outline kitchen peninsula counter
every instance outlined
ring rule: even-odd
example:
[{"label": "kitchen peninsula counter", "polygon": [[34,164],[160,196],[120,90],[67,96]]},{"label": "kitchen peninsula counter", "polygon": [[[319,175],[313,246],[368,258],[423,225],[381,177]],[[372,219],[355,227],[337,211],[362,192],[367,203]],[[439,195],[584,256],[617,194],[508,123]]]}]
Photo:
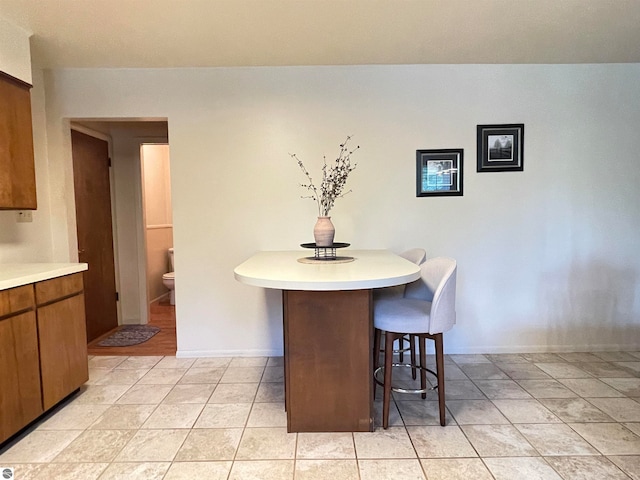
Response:
[{"label": "kitchen peninsula counter", "polygon": [[308,251],[281,251],[259,252],[234,269],[235,279],[248,285],[282,290],[285,376],[285,403],[288,432],[328,432],[373,431],[373,289],[405,284],[420,278],[420,268],[411,262],[386,250],[346,250],[339,253],[354,259],[345,263],[324,260],[309,264],[300,261],[309,255]]}]

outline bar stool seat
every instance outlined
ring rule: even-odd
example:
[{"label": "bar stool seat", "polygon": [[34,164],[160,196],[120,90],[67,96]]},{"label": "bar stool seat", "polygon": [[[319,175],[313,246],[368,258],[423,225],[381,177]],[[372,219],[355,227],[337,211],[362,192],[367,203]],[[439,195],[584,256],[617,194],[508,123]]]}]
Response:
[{"label": "bar stool seat", "polygon": [[[439,403],[440,425],[445,426],[445,401],[443,333],[451,329],[456,322],[455,301],[457,266],[455,259],[443,257],[436,257],[425,261],[421,266],[421,278],[405,287],[404,297],[382,298],[374,299],[374,381],[383,385],[383,428],[387,428],[392,387],[393,367],[411,367],[420,370],[421,388],[410,390],[397,388],[393,389],[399,393],[414,392],[422,393],[422,398],[426,397],[427,387],[426,376],[428,372],[436,377]],[[418,338],[420,362],[416,365],[413,359],[411,364],[393,363],[393,341],[409,334]],[[436,371],[429,370],[426,365],[426,339],[435,340],[436,362]],[[384,366],[379,366],[380,339],[383,331],[385,335]],[[378,376],[383,371],[385,381],[379,381]]]}]

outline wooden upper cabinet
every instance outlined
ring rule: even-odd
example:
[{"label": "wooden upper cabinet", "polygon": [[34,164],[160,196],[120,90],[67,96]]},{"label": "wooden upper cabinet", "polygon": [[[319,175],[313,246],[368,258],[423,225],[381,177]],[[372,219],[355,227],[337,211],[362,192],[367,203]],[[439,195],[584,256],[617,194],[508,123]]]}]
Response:
[{"label": "wooden upper cabinet", "polygon": [[30,90],[30,85],[0,71],[0,209],[8,210],[37,209],[32,124]]}]

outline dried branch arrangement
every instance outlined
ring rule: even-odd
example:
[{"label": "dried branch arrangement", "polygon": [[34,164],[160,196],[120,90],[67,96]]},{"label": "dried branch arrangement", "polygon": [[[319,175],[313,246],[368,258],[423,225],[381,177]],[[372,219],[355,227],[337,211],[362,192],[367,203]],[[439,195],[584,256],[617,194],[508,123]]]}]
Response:
[{"label": "dried branch arrangement", "polygon": [[299,185],[306,189],[310,194],[300,197],[313,199],[317,203],[319,216],[328,216],[334,205],[335,200],[348,194],[351,190],[344,192],[344,188],[350,173],[356,168],[357,164],[351,162],[351,155],[361,147],[357,146],[351,150],[348,144],[352,136],[347,136],[345,141],[341,144],[339,154],[332,166],[328,166],[325,155],[322,170],[322,181],[319,187],[316,187],[310,174],[302,162],[295,153],[290,155],[298,164],[303,173],[307,177],[308,183]]}]

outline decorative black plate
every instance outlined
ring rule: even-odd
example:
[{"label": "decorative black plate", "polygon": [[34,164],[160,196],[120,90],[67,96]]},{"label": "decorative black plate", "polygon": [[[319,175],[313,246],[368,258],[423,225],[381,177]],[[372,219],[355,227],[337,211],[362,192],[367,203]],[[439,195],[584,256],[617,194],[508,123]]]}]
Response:
[{"label": "decorative black plate", "polygon": [[306,248],[324,248],[328,249],[333,248],[344,248],[350,246],[350,243],[345,243],[340,242],[336,243],[333,243],[332,245],[324,247],[320,247],[316,246],[316,243],[306,243],[300,244],[301,247]]}]

